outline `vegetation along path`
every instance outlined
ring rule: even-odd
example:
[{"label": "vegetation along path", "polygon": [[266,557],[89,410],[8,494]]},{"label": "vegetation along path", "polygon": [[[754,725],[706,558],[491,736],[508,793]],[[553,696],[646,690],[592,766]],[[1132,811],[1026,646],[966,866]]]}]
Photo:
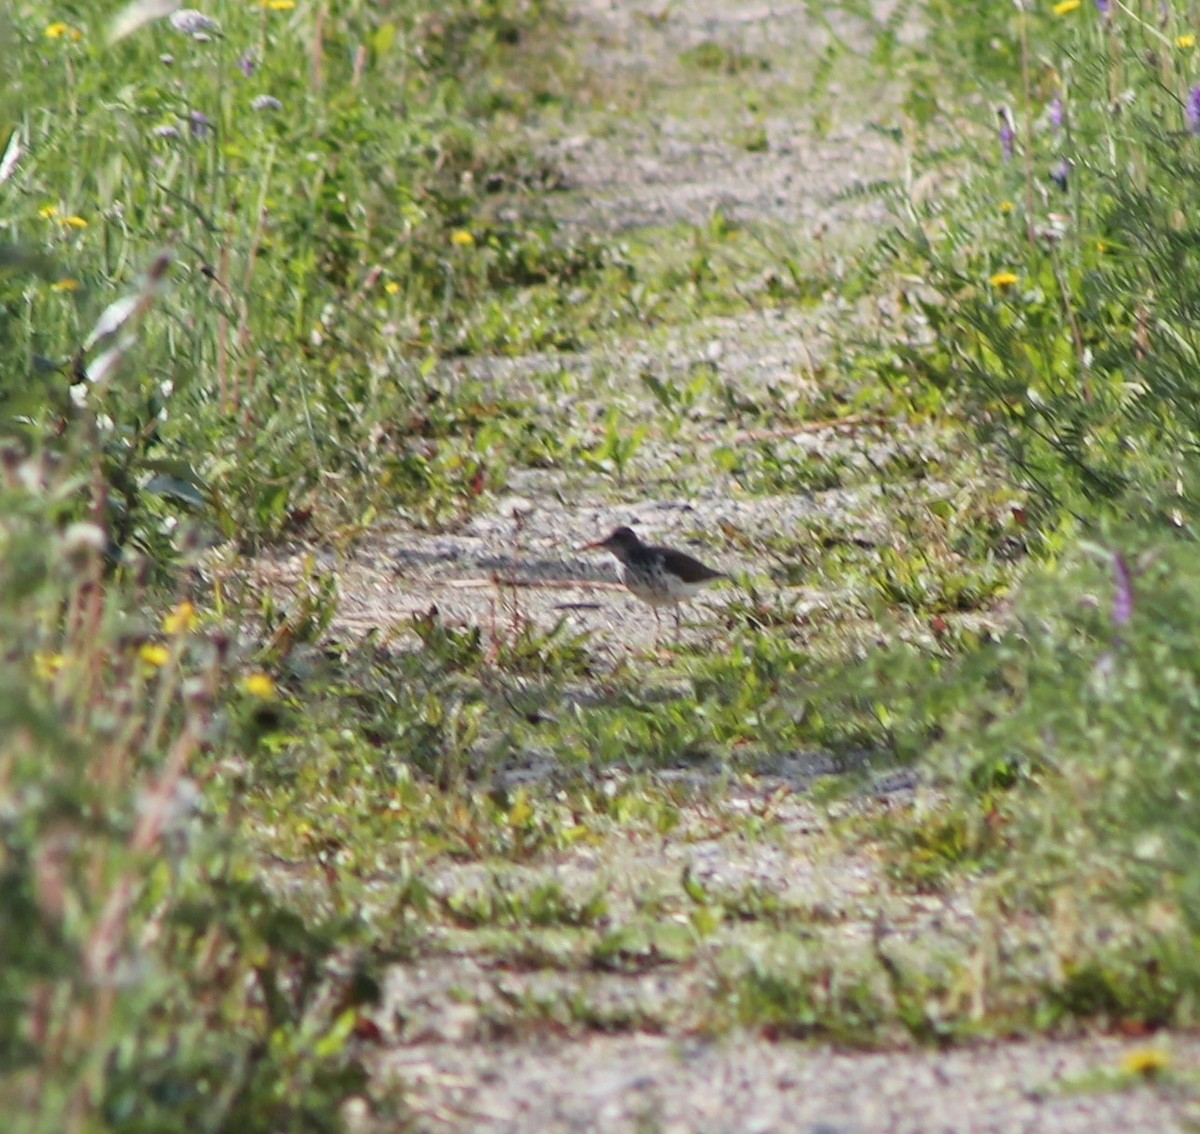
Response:
[{"label": "vegetation along path", "polygon": [[[322,569],[337,576],[334,640],[451,659],[430,692],[428,773],[465,792],[479,784],[498,805],[503,831],[482,847],[465,818],[385,863],[354,866],[376,908],[409,927],[385,982],[371,1089],[400,1093],[415,1129],[431,1131],[958,1131],[1182,1129],[1195,1110],[1190,1094],[1136,1071],[1147,1041],[1136,1037],[1003,1039],[1012,956],[1035,956],[1022,988],[1052,975],[1043,920],[1010,921],[999,907],[981,908],[970,871],[935,878],[936,841],[919,822],[932,797],[879,718],[853,698],[822,708],[820,676],[898,638],[932,649],[997,627],[1020,554],[1019,503],[952,417],[919,414],[851,361],[860,342],[918,342],[926,332],[888,279],[864,280],[860,259],[909,191],[901,84],[871,60],[882,35],[918,44],[923,29],[910,13],[755,0],[574,0],[559,32],[578,83],[566,111],[534,122],[534,147],[554,175],[538,198],[499,206],[546,212],[561,236],[606,247],[619,286],[574,294],[576,339],[551,349],[468,352],[440,364],[434,383],[475,387],[530,413],[531,442],[500,473],[481,448],[482,474],[506,487],[452,524],[383,516],[348,550],[264,556],[256,574],[280,598],[293,600]],[[686,608],[679,641],[618,584],[613,561],[579,548],[621,524],[692,552],[732,576]],[[1176,1069],[1196,1067],[1200,1045],[1178,1036],[1169,1048]],[[414,731],[389,742],[421,747]]]}]

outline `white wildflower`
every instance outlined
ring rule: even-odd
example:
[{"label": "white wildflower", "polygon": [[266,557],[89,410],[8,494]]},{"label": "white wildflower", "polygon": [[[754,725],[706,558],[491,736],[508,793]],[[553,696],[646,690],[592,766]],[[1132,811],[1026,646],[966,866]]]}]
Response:
[{"label": "white wildflower", "polygon": [[23,152],[19,130],[13,129],[3,155],[0,159],[0,184],[9,179],[21,158]]}]

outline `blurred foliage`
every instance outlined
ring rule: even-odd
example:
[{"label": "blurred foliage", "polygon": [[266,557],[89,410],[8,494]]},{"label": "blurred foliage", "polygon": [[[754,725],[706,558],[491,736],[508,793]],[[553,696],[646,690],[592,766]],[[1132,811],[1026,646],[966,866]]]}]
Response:
[{"label": "blurred foliage", "polygon": [[[0,681],[2,708],[0,844],[0,1087],[11,1131],[132,1130],[331,1130],[339,1104],[365,1082],[353,1028],[371,999],[368,962],[353,961],[357,917],[304,914],[275,896],[244,849],[237,800],[252,745],[245,725],[274,698],[273,682],[260,673],[242,687],[243,661],[231,655],[228,638],[183,598],[160,620],[152,619],[145,562],[131,556],[114,572],[105,557],[105,533],[96,522],[71,520],[80,493],[98,499],[57,456],[25,457],[12,444],[3,451],[0,478]],[[201,788],[208,776],[224,783],[222,810]]]},{"label": "blurred foliage", "polygon": [[[558,234],[532,200],[553,172],[539,167],[511,136],[513,116],[560,98],[567,81],[552,42],[555,10],[539,0],[385,9],[354,2],[317,7],[281,1],[257,6],[227,2],[147,20],[151,6],[134,4],[117,19],[109,3],[73,5],[68,23],[46,4],[23,4],[3,16],[10,76],[0,97],[0,147],[7,147],[0,201],[5,230],[0,277],[0,350],[9,363],[0,382],[0,427],[34,438],[62,435],[84,398],[103,427],[115,542],[148,546],[158,561],[171,551],[176,521],[198,515],[213,534],[252,543],[317,524],[355,523],[382,507],[411,506],[416,521],[441,522],[470,510],[484,489],[503,486],[505,436],[479,437],[481,423],[494,415],[477,391],[439,378],[437,358],[470,350],[509,351],[566,342],[575,336],[573,314],[552,295],[603,270],[607,255],[598,244]],[[137,303],[155,271],[154,303]]]},{"label": "blurred foliage", "polygon": [[915,92],[934,69],[967,97],[943,101],[941,116],[910,109],[924,169],[906,201],[907,219],[876,251],[898,280],[897,336],[876,356],[877,372],[923,412],[962,412],[1028,498],[1019,510],[1022,541],[1037,557],[1014,601],[1007,629],[954,658],[900,646],[860,670],[850,686],[889,705],[904,734],[934,742],[933,765],[947,794],[942,806],[889,834],[899,875],[920,886],[941,885],[962,869],[989,875],[985,900],[1006,923],[1019,912],[1051,920],[1042,953],[1040,1021],[1051,1026],[1079,1015],[1134,1028],[1195,1021],[1195,942],[1200,929],[1193,772],[1200,743],[1194,727],[1200,654],[1194,615],[1197,461],[1197,228],[1190,188],[1200,171],[1195,9],[1191,5],[1051,4],[970,8],[933,3],[927,63],[912,59]]},{"label": "blurred foliage", "polygon": [[[929,340],[895,350],[896,373],[964,404],[985,440],[999,442],[1033,498],[1039,528],[1049,530],[1068,516],[1089,524],[1101,515],[1136,516],[1193,533],[1196,518],[1196,461],[1200,431],[1196,411],[1197,227],[1188,189],[1200,171],[1200,148],[1187,108],[1193,100],[1195,41],[1186,7],[1168,4],[1153,12],[1090,3],[1053,12],[1031,6],[964,13],[934,6],[934,38],[953,73],[982,75],[982,98],[957,111],[968,120],[956,144],[931,151],[935,169],[950,157],[959,163],[955,190],[912,201],[911,225],[886,245],[907,274],[905,297]],[[1012,126],[1009,138],[996,108],[1005,108]]]},{"label": "blurred foliage", "polygon": [[[293,720],[278,670],[327,627],[331,600],[320,582],[288,612],[243,603],[236,585],[210,595],[197,569],[201,548],[222,536],[248,543],[305,527],[316,508],[356,522],[381,503],[419,503],[421,520],[459,512],[479,497],[477,437],[497,415],[475,385],[445,386],[433,376],[435,357],[463,349],[461,326],[506,290],[588,273],[604,259],[596,248],[555,240],[546,224],[496,220],[488,196],[518,197],[543,176],[494,124],[546,90],[532,65],[519,86],[506,79],[530,38],[554,27],[544,4],[471,2],[383,12],[358,2],[316,8],[276,0],[258,7],[225,2],[160,18],[149,6],[19,4],[0,13],[0,42],[9,72],[0,99],[0,855],[0,1093],[12,1131],[335,1131],[349,1099],[367,1093],[363,1051],[382,1034],[368,1014],[379,997],[380,966],[353,902],[305,903],[288,894],[248,836],[244,796],[256,763]],[[394,1127],[403,1120],[397,1096],[363,1105]]]}]

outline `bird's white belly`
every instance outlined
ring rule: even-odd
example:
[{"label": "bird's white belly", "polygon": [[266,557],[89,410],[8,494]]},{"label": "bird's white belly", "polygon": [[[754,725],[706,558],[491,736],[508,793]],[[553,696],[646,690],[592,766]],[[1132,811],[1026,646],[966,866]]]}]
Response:
[{"label": "bird's white belly", "polygon": [[700,590],[702,586],[685,582],[673,576],[657,576],[652,583],[641,573],[625,569],[622,573],[624,585],[638,598],[652,606],[671,606],[690,598]]}]

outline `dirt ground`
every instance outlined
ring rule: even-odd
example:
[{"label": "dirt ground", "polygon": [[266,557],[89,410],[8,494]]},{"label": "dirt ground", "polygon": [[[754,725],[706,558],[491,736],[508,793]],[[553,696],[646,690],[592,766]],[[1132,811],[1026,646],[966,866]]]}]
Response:
[{"label": "dirt ground", "polygon": [[[1123,1055],[1148,1041],[1106,1038],[991,1044],[968,1050],[857,1052],[733,1032],[713,1042],[689,1032],[687,1007],[708,978],[702,966],[639,974],[506,970],[469,945],[450,942],[435,956],[396,967],[387,992],[395,1026],[378,1078],[402,1090],[420,1131],[553,1131],[865,1134],[988,1131],[1183,1131],[1200,1120],[1190,1096],[1155,1080],[1113,1090]],[[806,3],[741,0],[569,0],[571,45],[597,81],[595,105],[541,139],[567,183],[548,205],[565,226],[605,234],[708,220],[717,209],[736,222],[785,225],[802,245],[818,238],[843,251],[887,221],[886,206],[853,190],[874,177],[902,175],[903,155],[883,130],[892,93],[886,80],[846,77],[832,91],[830,118],[820,130],[788,93],[803,92],[826,42]],[[377,626],[402,637],[411,616],[435,606],[448,623],[489,625],[513,610],[547,628],[562,618],[613,654],[650,649],[655,619],[617,584],[615,562],[578,548],[618,524],[633,524],[647,537],[686,548],[734,577],[687,608],[684,635],[702,640],[731,594],[777,585],[767,564],[745,558],[735,534],[762,538],[832,516],[851,530],[877,534],[876,487],[752,498],[704,462],[706,447],[738,440],[730,425],[698,416],[680,436],[655,440],[639,451],[619,489],[608,476],[514,469],[508,496],[452,534],[434,535],[394,522],[337,565],[342,581],[341,631],[360,633]],[[969,894],[917,900],[892,894],[880,865],[854,848],[835,845],[819,810],[796,798],[784,822],[786,838],[765,848],[700,825],[690,836],[603,853],[583,846],[536,870],[576,893],[602,882],[618,893],[643,892],[688,864],[709,883],[757,878],[798,900],[831,908],[843,948],[863,947],[882,908],[918,950],[946,935],[962,940],[974,932]],[[600,421],[605,404],[647,402],[639,375],[649,368],[665,382],[681,380],[700,364],[753,387],[788,386],[800,398],[838,325],[871,315],[831,297],[816,307],[707,319],[571,356],[463,360],[463,371],[518,390],[547,370],[569,368],[579,415]],[[481,1008],[573,982],[601,1003],[675,1004],[679,1027],[671,1033],[571,1031],[497,1041]],[[859,454],[889,445],[888,425],[841,423],[780,438],[780,445]],[[1200,1043],[1161,1036],[1177,1076],[1200,1065]],[[708,44],[739,65],[698,71],[681,60]],[[300,560],[281,559],[264,570],[281,586],[300,577]],[[815,611],[838,606],[837,592],[800,589],[800,599]],[[471,869],[447,866],[446,889],[471,886]],[[919,489],[933,498],[953,488],[930,480]],[[763,145],[744,144],[748,129],[763,131]],[[853,39],[857,30],[848,17],[837,30]],[[746,91],[758,92],[757,110],[748,111]]]}]

